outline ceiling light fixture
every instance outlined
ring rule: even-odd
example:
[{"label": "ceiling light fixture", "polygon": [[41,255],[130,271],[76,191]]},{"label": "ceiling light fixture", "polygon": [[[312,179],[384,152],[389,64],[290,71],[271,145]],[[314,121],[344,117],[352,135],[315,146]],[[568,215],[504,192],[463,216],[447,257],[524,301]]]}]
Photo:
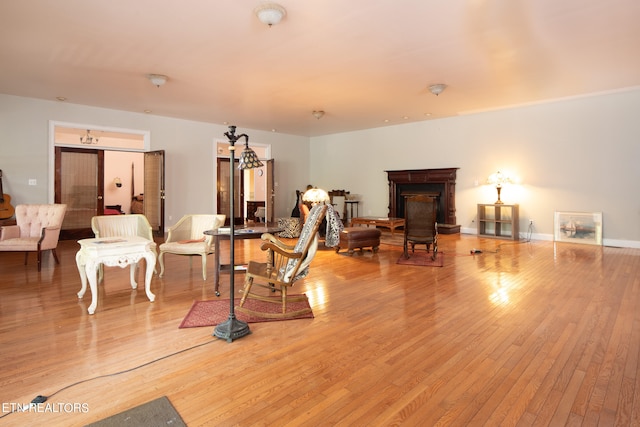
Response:
[{"label": "ceiling light fixture", "polygon": [[99,140],[97,137],[93,137],[90,133],[90,130],[87,130],[85,135],[80,137],[80,142],[83,144],[89,145],[93,144],[97,144]]},{"label": "ceiling light fixture", "polygon": [[159,87],[165,84],[168,79],[168,77],[164,75],[156,74],[148,74],[147,77],[151,82],[153,84],[158,87]]},{"label": "ceiling light fixture", "polygon": [[447,85],[445,84],[433,84],[428,87],[429,91],[433,94],[437,96],[443,92],[447,87]]},{"label": "ceiling light fixture", "polygon": [[281,20],[286,14],[286,10],[278,4],[274,3],[264,3],[254,9],[255,14],[262,23],[267,25],[270,27],[273,25],[278,24]]},{"label": "ceiling light fixture", "polygon": [[319,120],[320,119],[325,115],[325,112],[322,110],[314,110],[312,113],[312,114],[315,118]]}]

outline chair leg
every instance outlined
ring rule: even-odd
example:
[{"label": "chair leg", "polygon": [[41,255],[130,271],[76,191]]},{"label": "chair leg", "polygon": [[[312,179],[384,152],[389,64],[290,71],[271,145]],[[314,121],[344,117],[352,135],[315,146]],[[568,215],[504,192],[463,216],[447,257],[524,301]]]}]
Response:
[{"label": "chair leg", "polygon": [[60,264],[59,259],[57,255],[56,249],[55,248],[51,250],[56,263],[59,264]]},{"label": "chair leg", "polygon": [[37,269],[39,273],[41,271],[42,255],[42,251],[39,249],[37,252]]},{"label": "chair leg", "polygon": [[165,252],[161,251],[159,255],[158,260],[160,264],[160,270],[159,277],[163,277],[164,271],[164,256]]},{"label": "chair leg", "polygon": [[28,257],[28,252],[25,252],[24,263],[24,265],[27,265]]},{"label": "chair leg", "polygon": [[[207,262],[206,255],[207,254],[203,254],[202,257],[202,270],[203,280],[207,281],[206,280],[207,276],[207,272],[206,267],[207,267],[206,260]],[[230,273],[233,274],[233,273],[234,272]]]},{"label": "chair leg", "polygon": [[286,286],[282,286],[281,290],[282,302],[282,314],[284,315],[288,312],[286,312],[287,292],[287,288]]},{"label": "chair leg", "polygon": [[[248,295],[249,295],[253,282],[253,278],[251,276],[247,276],[245,280],[245,283],[243,291],[243,295],[241,299],[240,303],[238,307],[242,308]],[[230,297],[233,298],[233,296]]]}]

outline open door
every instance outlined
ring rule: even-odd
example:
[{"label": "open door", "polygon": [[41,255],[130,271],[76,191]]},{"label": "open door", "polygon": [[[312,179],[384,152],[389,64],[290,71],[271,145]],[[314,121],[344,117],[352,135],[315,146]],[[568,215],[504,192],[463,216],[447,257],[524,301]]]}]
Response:
[{"label": "open door", "polygon": [[164,163],[165,154],[164,150],[158,150],[144,153],[144,214],[147,218],[155,235],[160,236],[164,235],[165,197],[165,161]]},{"label": "open door", "polygon": [[104,211],[104,154],[104,150],[56,147],[55,154],[54,203],[68,204],[60,235],[61,240],[80,239],[94,236],[90,226],[91,218],[97,215],[102,215]]}]

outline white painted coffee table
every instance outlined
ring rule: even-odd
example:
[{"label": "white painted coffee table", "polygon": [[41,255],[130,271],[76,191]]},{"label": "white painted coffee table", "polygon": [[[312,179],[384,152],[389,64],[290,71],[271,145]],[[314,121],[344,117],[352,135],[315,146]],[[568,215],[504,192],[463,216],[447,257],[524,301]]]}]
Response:
[{"label": "white painted coffee table", "polygon": [[131,268],[130,280],[132,289],[136,289],[135,272],[137,262],[143,258],[146,260],[145,291],[147,296],[152,303],[155,299],[155,295],[150,291],[150,285],[156,262],[156,256],[152,248],[156,242],[137,236],[94,238],[79,240],[81,248],[76,255],[76,261],[82,284],[82,288],[77,294],[79,299],[82,299],[86,291],[88,278],[92,296],[91,304],[88,308],[88,313],[93,315],[97,306],[98,296],[97,284],[98,282],[97,275],[100,265],[125,267],[130,264]]}]

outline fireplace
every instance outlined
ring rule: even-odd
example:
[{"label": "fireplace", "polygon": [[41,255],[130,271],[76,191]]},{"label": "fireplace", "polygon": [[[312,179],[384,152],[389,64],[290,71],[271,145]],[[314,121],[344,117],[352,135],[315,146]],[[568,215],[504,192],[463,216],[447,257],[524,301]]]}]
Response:
[{"label": "fireplace", "polygon": [[446,230],[446,224],[453,233],[459,231],[459,226],[456,226],[455,189],[457,168],[443,168],[441,169],[403,170],[395,171],[387,171],[389,183],[389,217],[395,217],[404,218],[404,196],[415,194],[428,194],[436,196],[438,201],[438,213],[437,220]]}]

